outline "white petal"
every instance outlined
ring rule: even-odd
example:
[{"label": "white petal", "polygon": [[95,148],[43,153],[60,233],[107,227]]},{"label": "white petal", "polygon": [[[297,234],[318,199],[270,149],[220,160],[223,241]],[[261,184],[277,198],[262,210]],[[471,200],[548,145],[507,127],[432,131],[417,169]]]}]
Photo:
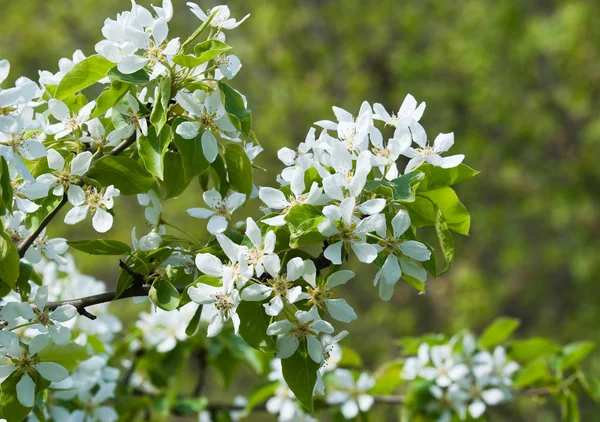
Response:
[{"label": "white petal", "polygon": [[48,334],[44,333],[35,336],[30,342],[28,346],[29,352],[32,355],[39,353],[49,342],[49,338]]},{"label": "white petal", "polygon": [[214,211],[208,209],[202,208],[191,208],[186,211],[188,215],[192,217],[202,219],[206,219],[211,217],[214,215]]},{"label": "white petal", "polygon": [[342,404],[341,408],[341,412],[346,419],[352,419],[356,417],[358,415],[359,411],[358,405],[354,399],[350,399],[348,400]]},{"label": "white petal", "polygon": [[452,155],[454,156],[444,157],[442,160],[441,167],[444,168],[452,168],[457,166],[462,163],[465,157],[463,154]]},{"label": "white petal", "polygon": [[100,233],[104,233],[108,231],[112,227],[113,223],[113,216],[102,208],[97,208],[93,216],[92,220],[92,224],[95,230]]},{"label": "white petal", "polygon": [[149,59],[136,56],[132,55],[133,56],[128,56],[124,58],[118,63],[117,67],[120,72],[124,74],[132,74],[143,68],[149,61]]},{"label": "white petal", "polygon": [[213,215],[210,219],[207,225],[207,228],[208,232],[214,235],[215,234],[224,232],[227,228],[228,224],[227,219],[223,216],[219,216]]},{"label": "white petal", "polygon": [[276,189],[269,187],[261,187],[259,190],[259,197],[269,208],[276,209],[281,209],[285,208],[290,205],[285,196],[282,192]]},{"label": "white petal", "polygon": [[20,380],[16,385],[17,397],[18,401],[25,407],[33,407],[35,396],[35,385],[31,377],[27,374],[23,374]]},{"label": "white petal", "polygon": [[69,109],[65,103],[59,100],[53,99],[48,100],[48,109],[54,118],[60,121],[64,121],[70,118],[70,113]]},{"label": "white petal", "polygon": [[87,204],[83,206],[77,206],[71,209],[65,216],[64,222],[69,225],[73,225],[78,223],[84,220],[87,216],[89,207]]},{"label": "white petal", "polygon": [[278,339],[278,347],[279,353],[278,351],[277,357],[284,359],[289,357],[293,355],[297,350],[299,345],[299,341],[297,337],[293,336],[283,336]]},{"label": "white petal", "polygon": [[62,305],[57,308],[48,315],[53,320],[60,322],[65,322],[71,319],[77,315],[77,308],[72,305]]},{"label": "white petal", "polygon": [[328,311],[334,319],[343,322],[347,323],[357,319],[357,315],[351,306],[343,299],[326,299],[325,302]]},{"label": "white petal", "polygon": [[358,209],[362,214],[371,215],[379,213],[385,208],[386,204],[386,200],[382,198],[375,198],[377,199],[368,200],[358,206]]},{"label": "white petal", "polygon": [[201,140],[202,147],[204,156],[210,163],[214,162],[218,154],[218,146],[217,141],[213,134],[207,130],[203,134]]},{"label": "white petal", "polygon": [[49,150],[48,151],[47,157],[48,163],[48,167],[54,170],[62,170],[64,167],[65,161],[61,154],[56,151],[57,150],[51,149]]},{"label": "white petal", "polygon": [[308,351],[310,356],[313,361],[319,364],[323,362],[324,357],[323,356],[323,347],[320,341],[313,335],[309,335],[307,338],[307,345]]},{"label": "white petal", "polygon": [[334,265],[342,265],[342,250],[343,242],[339,241],[330,245],[325,249],[324,253],[324,257],[331,261]]},{"label": "white petal", "polygon": [[62,381],[68,377],[69,375],[68,371],[62,366],[56,363],[52,362],[40,362],[35,364],[35,368],[40,374],[44,378],[49,381],[54,382],[58,382]]},{"label": "white petal", "polygon": [[374,261],[377,257],[377,250],[374,245],[369,244],[365,242],[352,242],[351,246],[357,257],[360,261],[366,263],[370,263]]},{"label": "white petal", "polygon": [[78,154],[73,160],[70,167],[71,169],[70,174],[78,176],[83,176],[89,169],[92,158],[92,153],[86,150],[85,152]]},{"label": "white petal", "polygon": [[242,299],[246,301],[261,301],[266,299],[270,296],[273,289],[271,287],[259,284],[253,284],[244,288],[241,295]]},{"label": "white petal", "polygon": [[493,389],[484,390],[481,394],[481,396],[485,402],[489,405],[497,405],[505,399],[505,394],[501,389],[497,388],[491,388]]},{"label": "white petal", "polygon": [[410,240],[400,243],[399,248],[403,254],[409,257],[419,261],[428,261],[431,255],[431,252],[425,245],[417,241]]},{"label": "white petal", "polygon": [[179,124],[176,129],[176,133],[180,135],[183,139],[191,139],[195,138],[198,134],[201,126],[199,122],[184,122]]},{"label": "white petal", "polygon": [[216,256],[206,253],[196,255],[195,261],[197,268],[203,273],[210,276],[215,277],[222,277],[222,262]]},{"label": "white petal", "polygon": [[440,133],[434,141],[433,147],[435,152],[439,153],[448,151],[454,143],[454,133]]},{"label": "white petal", "polygon": [[296,257],[288,261],[287,268],[287,279],[290,281],[295,281],[303,275],[304,267],[304,262],[301,257]]},{"label": "white petal", "polygon": [[349,280],[354,277],[355,273],[349,270],[342,270],[334,273],[328,277],[325,289],[329,290],[339,285],[343,285]]}]

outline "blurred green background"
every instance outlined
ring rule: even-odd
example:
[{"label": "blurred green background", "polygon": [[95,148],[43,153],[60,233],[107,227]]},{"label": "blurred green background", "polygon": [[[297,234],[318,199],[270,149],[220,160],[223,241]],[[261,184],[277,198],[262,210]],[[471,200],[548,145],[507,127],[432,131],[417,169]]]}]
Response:
[{"label": "blurred green background", "polygon": [[[265,150],[256,162],[270,173],[257,175],[259,183],[274,185],[274,175],[283,167],[276,157],[276,149],[301,142],[312,122],[332,118],[332,104],[357,112],[362,101],[381,102],[389,109],[397,109],[408,92],[428,105],[422,122],[432,139],[439,132],[456,132],[454,152],[467,154],[465,162],[483,173],[456,189],[472,215],[471,237],[457,239],[457,260],[452,271],[442,278],[430,281],[425,296],[400,283],[392,300],[382,304],[372,283],[373,272],[362,270],[349,286],[349,301],[360,315],[347,341],[360,352],[370,369],[398,353],[393,341],[402,336],[438,331],[449,333],[469,327],[477,332],[499,314],[522,318],[521,335],[547,336],[561,342],[583,339],[599,340],[600,298],[597,276],[600,262],[600,2],[555,0],[414,0],[410,1],[308,0],[249,1],[232,0],[228,3],[235,18],[251,13],[251,18],[227,37],[244,66],[232,84],[246,94],[254,114],[254,129]],[[57,61],[79,47],[88,56],[101,36],[102,20],[130,7],[126,0],[29,0],[20,2],[0,0],[2,27],[0,57],[9,59],[13,67],[12,79],[21,74],[37,79],[37,69],[56,70]],[[141,210],[132,200],[117,200],[117,219],[110,237],[127,241],[132,222],[143,226]],[[205,224],[184,215],[185,207],[202,206],[199,193],[192,192],[167,208],[167,218],[201,236]],[[185,37],[198,26],[198,19],[186,10],[183,0],[173,0],[176,10],[170,33]],[[114,280],[116,265],[79,255],[82,268],[105,281]],[[554,420],[555,414],[534,408],[509,420]],[[68,233],[72,237],[90,237],[89,221]],[[581,420],[592,420],[597,411],[589,404]],[[589,366],[600,371],[600,353],[596,353]],[[207,9],[216,3],[206,0],[200,6]],[[126,211],[126,202],[136,213]]]}]

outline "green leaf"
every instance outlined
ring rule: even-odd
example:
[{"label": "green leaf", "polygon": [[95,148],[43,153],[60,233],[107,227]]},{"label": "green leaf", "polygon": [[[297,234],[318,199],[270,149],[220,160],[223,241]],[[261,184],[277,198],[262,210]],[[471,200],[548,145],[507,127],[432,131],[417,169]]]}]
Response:
[{"label": "green leaf", "polygon": [[516,377],[514,385],[517,388],[523,388],[534,384],[540,381],[549,379],[551,375],[546,364],[541,358],[537,360],[533,361],[528,364],[520,369]]},{"label": "green leaf", "polygon": [[462,235],[468,235],[470,224],[470,215],[464,206],[460,201],[452,188],[447,187],[429,191],[419,192],[414,202],[405,204],[410,214],[412,225],[416,228],[435,225],[437,218],[437,207],[442,213],[447,222],[448,228]]},{"label": "green leaf", "polygon": [[360,355],[357,351],[345,346],[341,347],[342,352],[342,356],[338,364],[339,367],[350,368],[361,368],[365,366]]},{"label": "green leaf", "polygon": [[325,220],[325,217],[319,217],[306,220],[296,227],[290,226],[290,237],[289,246],[294,249],[310,244],[321,243],[326,239],[319,231],[318,228],[319,224]]},{"label": "green leaf", "polygon": [[171,139],[171,130],[169,126],[163,126],[158,136],[155,127],[149,127],[147,136],[140,136],[137,146],[138,148],[138,152],[146,169],[160,180],[163,180],[164,174],[164,157],[168,149]]},{"label": "green leaf", "polygon": [[177,197],[187,188],[191,179],[187,179],[185,174],[182,155],[172,151],[167,151],[163,159],[164,166],[163,179],[159,184],[164,192],[164,197],[165,199]]},{"label": "green leaf", "polygon": [[438,275],[444,274],[449,271],[454,261],[454,240],[451,232],[450,231],[446,220],[440,209],[438,207],[435,225],[435,229],[446,266]]},{"label": "green leaf", "polygon": [[196,56],[202,63],[206,62],[231,49],[232,47],[225,43],[218,40],[212,39],[200,43],[195,46],[194,51]]},{"label": "green leaf", "polygon": [[168,281],[162,278],[155,281],[149,291],[149,298],[160,308],[164,310],[169,311],[176,309],[178,307],[180,300],[180,295],[177,289]]},{"label": "green leaf", "polygon": [[130,84],[117,80],[113,80],[110,87],[106,88],[97,98],[95,107],[90,117],[92,119],[103,115],[112,107],[119,102],[119,101],[128,91],[130,87]]},{"label": "green leaf", "polygon": [[413,171],[391,181],[384,180],[368,181],[365,185],[365,191],[376,193],[392,199],[397,202],[414,202],[415,200],[416,190],[424,176],[423,172],[417,171]]},{"label": "green leaf", "polygon": [[120,190],[122,195],[134,195],[140,193],[145,193],[154,188],[155,184],[154,180],[148,172],[143,168],[132,158],[124,156],[104,156],[98,160],[94,166],[90,168],[88,174],[89,178],[96,180],[103,186],[113,185]]},{"label": "green leaf", "polygon": [[156,91],[154,105],[150,117],[150,121],[155,128],[157,133],[160,133],[167,120],[167,111],[171,97],[171,83],[172,83],[170,75],[162,79],[159,86]]},{"label": "green leaf", "polygon": [[563,356],[561,358],[561,368],[563,371],[573,367],[578,364],[589,355],[596,345],[590,341],[582,341],[578,342],[571,343],[565,346],[562,351]]},{"label": "green leaf", "polygon": [[302,205],[297,205],[291,208],[288,213],[285,217],[285,221],[294,227],[298,227],[299,226],[306,221],[311,219],[324,217],[320,209],[312,205],[308,204],[300,204]]},{"label": "green leaf", "polygon": [[239,331],[241,337],[253,348],[266,352],[275,352],[277,348],[272,336],[265,334],[270,323],[270,317],[265,312],[262,302],[248,301],[242,301],[236,309],[241,321]]},{"label": "green leaf", "polygon": [[510,355],[513,360],[524,363],[559,352],[560,348],[548,339],[542,338],[532,338],[530,339],[513,341],[510,345]]},{"label": "green leaf", "polygon": [[[153,272],[159,266],[172,254],[173,249],[165,248],[161,248],[148,252],[142,252],[138,251],[135,259],[132,257],[125,263],[131,271],[142,276],[146,276]],[[134,279],[130,273],[122,269],[117,280],[116,295],[117,298],[134,283]]]},{"label": "green leaf", "polygon": [[403,361],[395,360],[386,364],[376,372],[376,382],[371,393],[373,394],[386,395],[390,395],[396,387],[398,387],[403,381],[400,375],[404,365]]},{"label": "green leaf", "polygon": [[97,54],[89,57],[74,65],[72,69],[62,78],[56,89],[55,99],[62,100],[77,92],[82,90],[94,84],[106,76],[108,71],[114,66],[114,63]]},{"label": "green leaf", "polygon": [[33,274],[33,266],[21,260],[19,268],[19,276],[16,283],[16,286],[19,293],[23,302],[27,302],[29,300],[31,289],[29,282]]},{"label": "green leaf", "polygon": [[490,324],[483,333],[480,338],[480,343],[484,348],[489,349],[498,345],[507,340],[518,327],[521,323],[518,319],[506,317],[500,317]]},{"label": "green leaf", "polygon": [[48,195],[47,197],[43,199],[38,210],[33,213],[28,213],[25,220],[25,224],[29,227],[38,227],[41,223],[51,212],[55,210],[63,198],[52,195]]},{"label": "green leaf", "polygon": [[447,169],[429,164],[429,162],[419,165],[418,170],[424,173],[424,179],[419,185],[419,190],[434,190],[443,187],[447,187],[472,178],[478,174],[479,172],[464,164],[460,164],[459,166]]},{"label": "green leaf", "polygon": [[578,403],[577,394],[572,391],[567,390],[561,400],[561,420],[564,422],[579,422],[581,421]]},{"label": "green leaf", "polygon": [[206,172],[211,164],[206,159],[203,152],[201,141],[201,134],[192,139],[185,139],[176,133],[177,126],[185,120],[181,119],[177,119],[173,126],[174,136],[174,143],[180,153],[184,172],[186,180],[190,180],[197,176]]},{"label": "green leaf", "polygon": [[143,68],[131,74],[124,74],[118,71],[117,67],[115,66],[108,71],[108,76],[113,80],[125,82],[131,84],[138,85],[145,84],[149,82],[149,76]]},{"label": "green leaf", "polygon": [[12,209],[13,190],[7,162],[5,161],[4,157],[0,156],[0,215],[4,215],[7,211],[11,211]]},{"label": "green leaf", "polygon": [[228,113],[238,118],[241,124],[241,131],[244,135],[249,136],[252,129],[252,118],[251,111],[247,109],[245,104],[244,99],[240,93],[221,81],[219,83],[219,88],[224,97],[224,104],[225,108]]},{"label": "green leaf", "polygon": [[205,409],[208,403],[207,399],[203,397],[199,398],[178,398],[173,407],[173,409],[180,415],[190,415],[197,414]]},{"label": "green leaf", "polygon": [[596,403],[600,403],[600,379],[594,376],[587,374],[581,373],[579,377],[580,379],[580,383],[583,389],[589,397],[593,399]]},{"label": "green leaf", "polygon": [[277,389],[280,383],[275,382],[262,385],[255,389],[248,397],[248,401],[243,414],[247,415],[257,406],[265,402],[270,398],[274,396]]},{"label": "green leaf", "polygon": [[250,195],[252,188],[252,165],[244,149],[241,145],[234,143],[230,143],[225,148],[224,156],[227,169],[229,183],[236,190],[247,195]]},{"label": "green leaf", "polygon": [[197,331],[201,321],[201,315],[203,307],[202,305],[199,305],[191,320],[190,321],[187,326],[185,332],[187,336],[192,337]]},{"label": "green leaf", "polygon": [[55,362],[65,367],[68,371],[72,371],[80,362],[89,358],[89,355],[86,347],[77,344],[72,342],[63,345],[59,345],[51,343],[42,349],[38,354],[40,361],[47,362]]},{"label": "green leaf", "polygon": [[313,404],[313,393],[317,378],[317,372],[321,365],[314,362],[306,350],[306,342],[302,342],[296,352],[290,357],[286,359],[282,359],[282,370],[284,379],[296,397],[311,413],[314,411]]},{"label": "green leaf", "polygon": [[0,231],[0,279],[14,290],[16,287],[16,283],[19,276],[20,258],[16,247],[7,233]]},{"label": "green leaf", "polygon": [[0,416],[10,422],[20,422],[24,420],[30,412],[32,408],[24,406],[18,401],[16,387],[22,376],[23,375],[19,373],[14,372],[0,384]]},{"label": "green leaf", "polygon": [[216,190],[218,190],[221,195],[225,196],[229,190],[230,185],[227,179],[227,173],[224,162],[221,156],[219,154],[209,167],[211,179]]},{"label": "green leaf", "polygon": [[71,247],[80,251],[93,255],[126,255],[131,253],[131,248],[126,244],[122,242],[114,240],[84,240],[80,241],[67,241],[67,244]]}]

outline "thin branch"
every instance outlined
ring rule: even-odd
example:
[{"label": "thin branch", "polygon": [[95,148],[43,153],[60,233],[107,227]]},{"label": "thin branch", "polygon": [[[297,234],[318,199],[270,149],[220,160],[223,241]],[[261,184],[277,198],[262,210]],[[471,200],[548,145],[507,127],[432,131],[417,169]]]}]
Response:
[{"label": "thin branch", "polygon": [[[44,219],[36,229],[36,230],[24,239],[18,246],[18,251],[20,258],[23,258],[28,248],[32,245],[42,232],[63,207],[67,204],[68,200],[67,194],[65,193],[61,201]],[[136,141],[136,137],[135,133],[120,144],[108,154],[115,157]],[[83,185],[83,180],[87,174],[86,172],[81,178],[80,186]]]}]

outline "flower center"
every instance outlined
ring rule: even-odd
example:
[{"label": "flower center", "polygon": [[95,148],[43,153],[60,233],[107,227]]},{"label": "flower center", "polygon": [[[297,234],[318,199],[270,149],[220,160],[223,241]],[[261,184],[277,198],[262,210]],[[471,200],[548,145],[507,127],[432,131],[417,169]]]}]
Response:
[{"label": "flower center", "polygon": [[278,276],[278,278],[269,280],[269,284],[271,284],[273,291],[273,296],[279,295],[283,297],[287,297],[287,293],[289,289],[293,286],[293,282],[288,282],[285,274]]},{"label": "flower center", "polygon": [[324,304],[324,300],[332,298],[332,292],[325,290],[320,284],[315,288],[308,287],[308,292],[311,297],[308,301],[308,304],[317,306],[322,307]]}]

